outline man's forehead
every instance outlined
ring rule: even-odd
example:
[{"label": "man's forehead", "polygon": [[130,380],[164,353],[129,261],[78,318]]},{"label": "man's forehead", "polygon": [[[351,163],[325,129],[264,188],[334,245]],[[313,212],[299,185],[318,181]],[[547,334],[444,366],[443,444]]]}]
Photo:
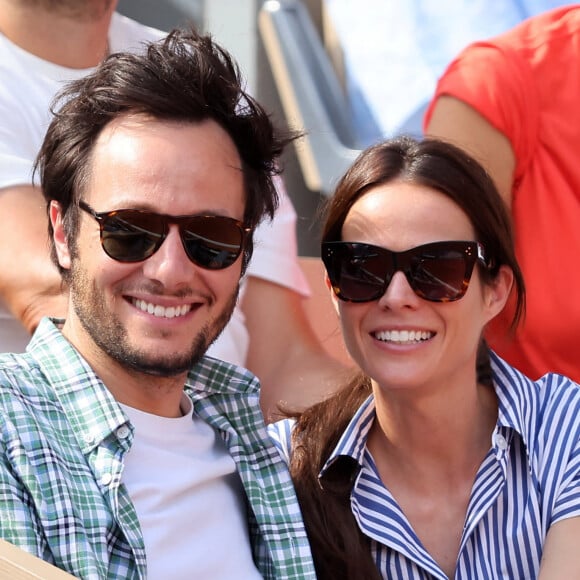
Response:
[{"label": "man's forehead", "polygon": [[145,115],[124,115],[110,122],[100,134],[92,153],[86,192],[87,198],[94,198],[107,205],[118,207],[126,203],[128,207],[144,206],[167,206],[161,212],[173,215],[195,213],[193,207],[174,208],[176,201],[195,196],[207,208],[212,207],[239,219],[245,205],[245,183],[241,160],[235,145],[227,133],[217,122],[210,120],[198,122],[164,120]]},{"label": "man's forehead", "polygon": [[131,140],[158,139],[162,141],[179,133],[188,133],[184,141],[194,144],[201,140],[207,143],[211,139],[217,139],[221,141],[239,156],[234,142],[230,135],[217,122],[210,118],[198,120],[165,119],[144,113],[124,113],[113,119],[103,127],[96,142],[96,146],[105,146],[110,147],[114,142]]}]

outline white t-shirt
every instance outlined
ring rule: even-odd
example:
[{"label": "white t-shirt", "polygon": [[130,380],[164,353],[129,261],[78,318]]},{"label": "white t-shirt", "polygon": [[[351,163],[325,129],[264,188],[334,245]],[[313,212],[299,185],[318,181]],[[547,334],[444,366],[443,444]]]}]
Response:
[{"label": "white t-shirt", "polygon": [[216,580],[236,579],[255,580],[262,578],[253,562],[249,536],[245,494],[234,463],[224,443],[212,428],[194,415],[191,401],[184,395],[184,403],[190,410],[185,416],[171,419],[150,414],[122,405],[135,430],[133,444],[125,459],[122,478],[137,512],[143,535],[147,562],[147,580],[205,578]]},{"label": "white t-shirt", "polygon": [[[22,50],[0,34],[0,191],[3,187],[32,184],[32,167],[51,117],[50,105],[54,97],[66,82],[83,77],[94,69],[70,69],[47,62]],[[296,216],[293,206],[281,188],[281,207],[272,223],[264,223],[255,231],[255,252],[247,275],[256,276],[292,289],[304,295],[308,295],[308,285],[298,264],[295,226]],[[164,33],[115,13],[111,22],[109,43],[111,52],[126,50],[138,51],[143,44],[161,38]],[[222,335],[207,353],[241,366],[245,363],[249,342],[242,311],[237,307],[232,318]],[[30,338],[18,321],[14,319],[0,298],[0,352],[22,352]],[[47,240],[47,256],[49,247]]]}]

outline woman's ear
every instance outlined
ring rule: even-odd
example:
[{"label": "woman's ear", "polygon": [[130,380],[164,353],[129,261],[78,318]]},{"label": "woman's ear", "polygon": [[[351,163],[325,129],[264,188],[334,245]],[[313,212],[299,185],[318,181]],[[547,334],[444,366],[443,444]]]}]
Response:
[{"label": "woman's ear", "polygon": [[513,272],[510,267],[506,265],[502,265],[494,280],[485,286],[485,304],[489,314],[488,318],[488,322],[500,313],[505,306],[510,296],[514,281],[514,277]]},{"label": "woman's ear", "polygon": [[325,283],[330,293],[331,300],[335,309],[338,315],[339,312],[338,305],[338,299],[334,291],[333,291],[331,282],[327,274],[325,272]]},{"label": "woman's ear", "polygon": [[49,215],[53,231],[53,240],[59,265],[65,269],[70,269],[71,263],[70,253],[64,228],[62,212],[60,204],[54,200],[50,201]]}]

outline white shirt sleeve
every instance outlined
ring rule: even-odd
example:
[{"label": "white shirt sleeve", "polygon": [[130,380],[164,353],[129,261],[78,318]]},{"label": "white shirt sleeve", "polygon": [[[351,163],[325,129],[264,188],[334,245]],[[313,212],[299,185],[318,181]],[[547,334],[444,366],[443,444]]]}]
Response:
[{"label": "white shirt sleeve", "polygon": [[286,192],[283,182],[280,177],[276,177],[276,185],[280,198],[280,205],[272,221],[265,220],[256,229],[254,235],[254,252],[246,276],[254,276],[289,288],[304,296],[309,296],[310,292],[307,280],[298,263],[298,257],[296,231],[296,213],[291,201]]},{"label": "white shirt sleeve", "polygon": [[[43,77],[37,80],[36,71],[43,71],[43,61],[25,53],[0,35],[0,188],[18,185],[32,185],[32,167],[42,141],[46,127],[50,119],[49,108],[51,98],[58,88],[57,81],[48,81]],[[52,91],[47,95],[43,90],[49,84]]]}]

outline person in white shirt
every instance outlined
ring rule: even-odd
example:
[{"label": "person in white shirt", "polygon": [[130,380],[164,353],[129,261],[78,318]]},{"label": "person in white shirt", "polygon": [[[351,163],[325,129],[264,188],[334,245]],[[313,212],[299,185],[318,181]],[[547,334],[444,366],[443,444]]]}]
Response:
[{"label": "person in white shirt", "polygon": [[[144,42],[161,38],[165,33],[136,22],[115,12],[117,0],[0,0],[0,183],[0,265],[0,351],[23,351],[42,315],[64,316],[66,305],[59,275],[49,259],[46,217],[41,193],[33,180],[33,164],[51,117],[50,104],[56,93],[69,81],[83,77],[94,69],[106,54],[123,50],[140,51]],[[268,416],[280,400],[300,406],[314,402],[331,389],[334,376],[342,367],[324,351],[314,335],[302,307],[302,300],[310,291],[298,263],[294,209],[279,180],[281,204],[273,220],[264,222],[257,230],[254,255],[243,284],[238,305],[228,326],[209,351],[209,355],[249,367],[262,381],[264,410]]]}]

